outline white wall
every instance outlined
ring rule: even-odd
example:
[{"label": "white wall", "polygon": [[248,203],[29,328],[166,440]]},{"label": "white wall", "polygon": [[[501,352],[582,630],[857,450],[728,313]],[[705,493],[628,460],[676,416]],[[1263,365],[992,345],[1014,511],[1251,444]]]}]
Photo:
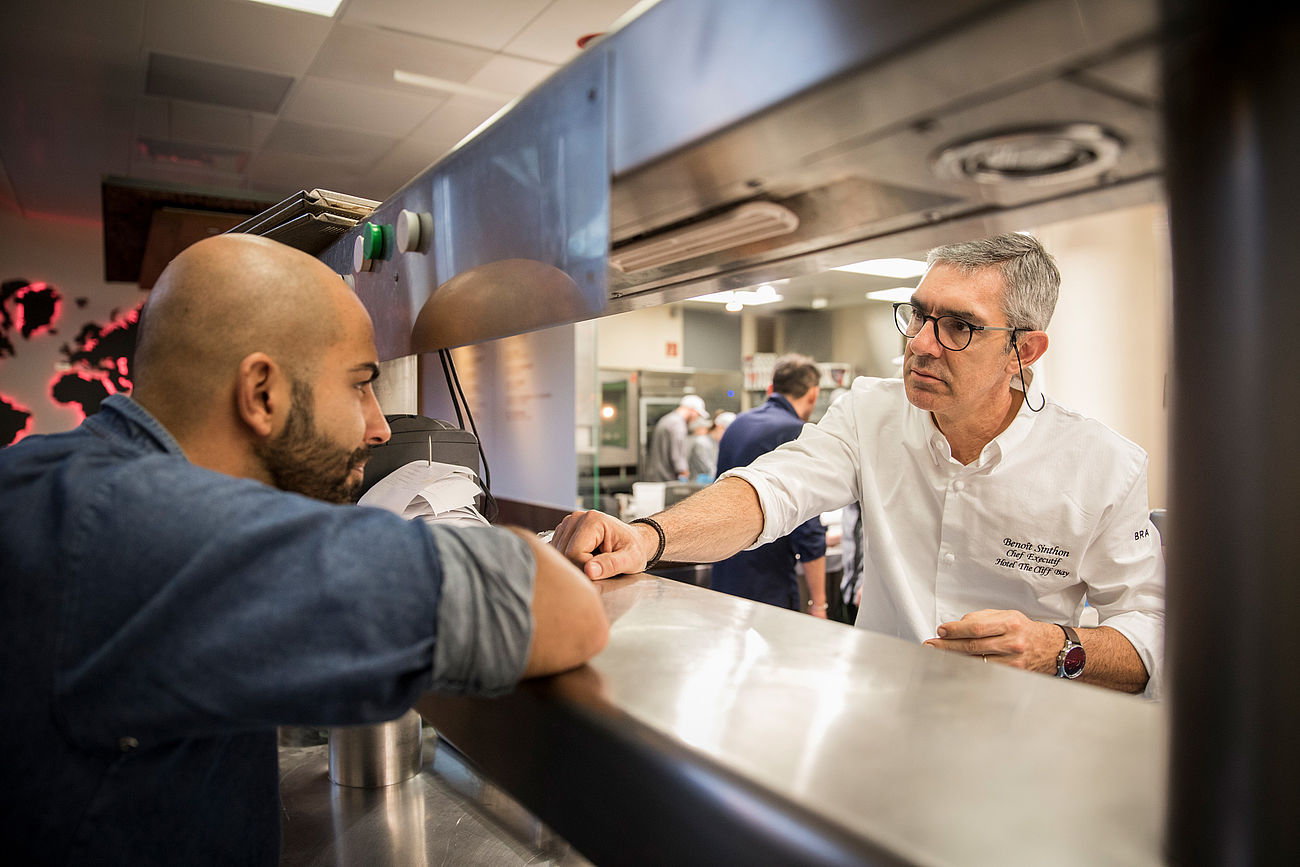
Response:
[{"label": "white wall", "polygon": [[1038,366],[1044,389],[1061,404],[1098,419],[1144,448],[1150,455],[1149,494],[1152,508],[1165,507],[1168,471],[1168,418],[1166,400],[1170,367],[1171,285],[1166,213],[1163,205],[1151,205],[1050,225],[1033,232],[1055,257],[1062,274],[1061,296],[1049,330],[1049,350]]},{"label": "white wall", "polygon": [[[599,319],[597,335],[597,350],[600,368],[651,369],[679,369],[683,367],[683,318],[677,305],[664,305],[605,317]],[[669,355],[670,346],[676,346],[676,355]]]},{"label": "white wall", "polygon": [[[490,468],[494,496],[565,509],[573,509],[576,499],[577,469],[575,430],[575,349],[574,326],[567,325],[456,349],[451,352]],[[443,373],[435,353],[422,356],[421,414],[453,421],[457,418],[448,400]]]},{"label": "white wall", "polygon": [[[52,284],[63,298],[61,316],[54,326],[57,333],[40,333],[25,341],[16,330],[10,336],[16,355],[0,358],[0,394],[6,394],[33,412],[27,433],[51,433],[74,428],[82,418],[77,408],[53,402],[49,394],[50,383],[65,362],[59,347],[72,342],[82,325],[93,321],[105,326],[116,312],[126,314],[148,296],[134,284],[109,283],[104,280],[102,227],[99,222],[27,219],[4,211],[0,215],[0,280],[20,279]],[[85,298],[85,306],[77,306],[78,298]]]}]

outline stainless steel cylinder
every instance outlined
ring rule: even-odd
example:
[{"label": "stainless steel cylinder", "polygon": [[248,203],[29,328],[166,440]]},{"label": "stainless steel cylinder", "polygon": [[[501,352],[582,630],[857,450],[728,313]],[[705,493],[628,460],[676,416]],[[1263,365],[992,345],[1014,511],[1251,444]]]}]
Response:
[{"label": "stainless steel cylinder", "polygon": [[422,764],[422,745],[421,718],[418,712],[412,710],[395,720],[378,724],[334,728],[329,730],[329,777],[332,782],[341,786],[375,788],[392,785],[419,775]]}]

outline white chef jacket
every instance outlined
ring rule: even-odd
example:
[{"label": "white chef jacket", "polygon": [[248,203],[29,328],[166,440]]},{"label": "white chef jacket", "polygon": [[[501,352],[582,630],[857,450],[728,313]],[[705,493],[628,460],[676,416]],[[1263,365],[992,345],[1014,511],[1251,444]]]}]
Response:
[{"label": "white chef jacket", "polygon": [[935,637],[937,625],[981,609],[1013,609],[1039,621],[1077,625],[1086,601],[1096,609],[1100,623],[1118,630],[1133,644],[1150,674],[1147,696],[1158,696],[1163,657],[1164,571],[1159,535],[1149,520],[1146,452],[1100,423],[1048,401],[1038,414],[1023,404],[1013,422],[967,466],[952,458],[949,444],[928,413],[909,403],[901,379],[858,378],[816,425],[806,425],[800,438],[723,475],[741,477],[756,489],[764,514],[764,528],[754,547],[784,536],[810,516],[858,501],[863,512],[864,580],[857,626],[917,642]]}]

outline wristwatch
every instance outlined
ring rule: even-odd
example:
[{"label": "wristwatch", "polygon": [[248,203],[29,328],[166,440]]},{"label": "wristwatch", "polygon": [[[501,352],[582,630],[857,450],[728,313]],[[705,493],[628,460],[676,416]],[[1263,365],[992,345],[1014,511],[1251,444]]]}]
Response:
[{"label": "wristwatch", "polygon": [[1065,643],[1057,658],[1057,677],[1072,679],[1079,677],[1083,672],[1086,661],[1086,651],[1079,642],[1077,632],[1071,627],[1058,624],[1065,635]]}]

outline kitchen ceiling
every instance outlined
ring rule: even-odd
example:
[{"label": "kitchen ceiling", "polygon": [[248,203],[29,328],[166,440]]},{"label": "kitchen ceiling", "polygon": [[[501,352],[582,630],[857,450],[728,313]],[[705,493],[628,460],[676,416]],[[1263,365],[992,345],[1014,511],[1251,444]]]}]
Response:
[{"label": "kitchen ceiling", "polygon": [[[0,3],[0,117],[0,209],[35,218],[98,222],[101,218],[101,181],[110,175],[140,183],[206,189],[219,196],[278,199],[303,189],[326,188],[377,200],[385,199],[516,96],[524,94],[579,52],[578,37],[610,28],[637,0],[344,0],[333,19],[244,0],[44,0]],[[394,81],[395,69],[444,83],[441,90]]]}]

